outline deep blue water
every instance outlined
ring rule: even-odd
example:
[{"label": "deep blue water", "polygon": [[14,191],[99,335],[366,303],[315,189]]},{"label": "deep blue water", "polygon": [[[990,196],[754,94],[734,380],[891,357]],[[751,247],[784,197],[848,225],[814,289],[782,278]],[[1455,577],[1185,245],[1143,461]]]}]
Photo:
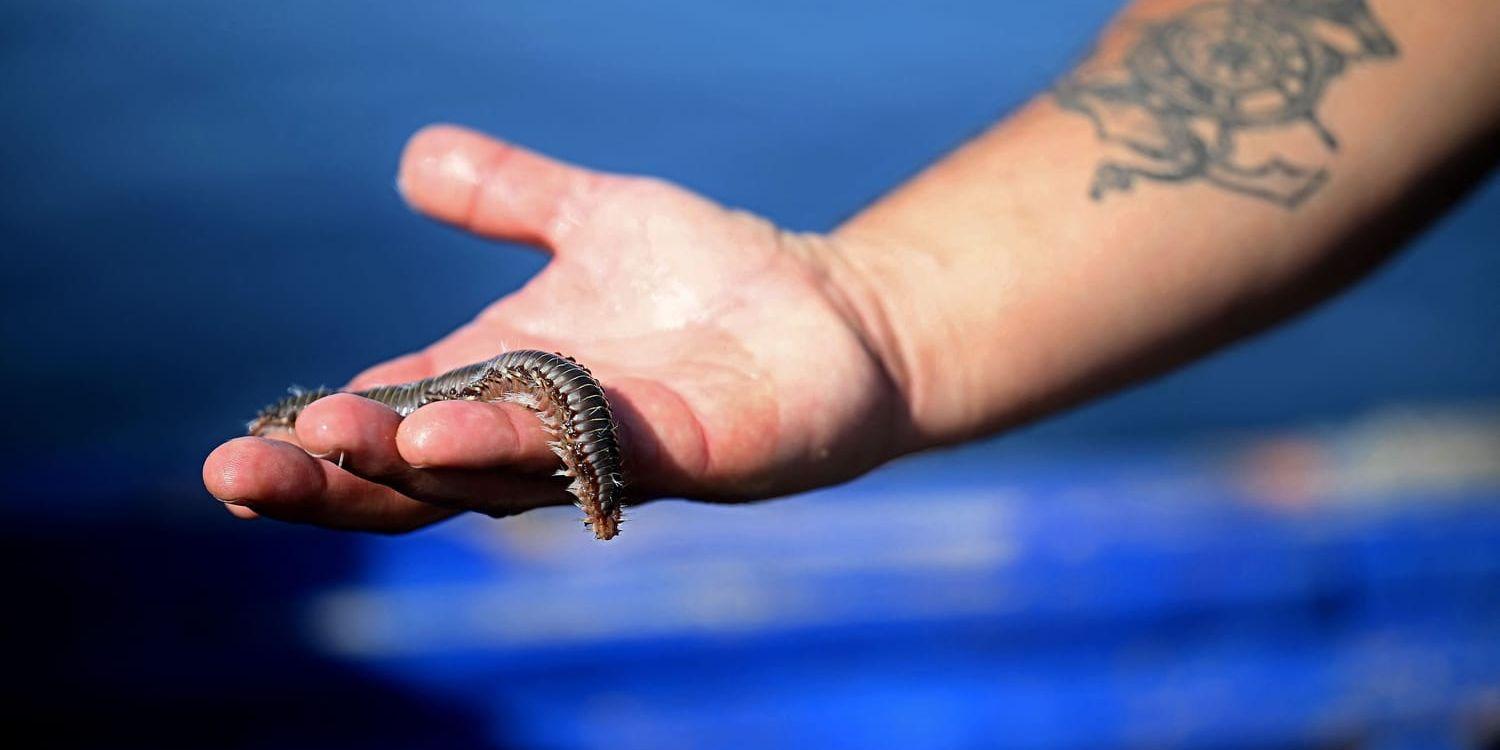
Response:
[{"label": "deep blue water", "polygon": [[[337,383],[364,366],[428,342],[537,270],[541,260],[526,251],[473,240],[409,214],[392,190],[395,159],[406,136],[426,122],[458,121],[594,167],[661,175],[799,229],[825,229],[1042,88],[1078,53],[1115,4],[1094,0],[1063,3],[954,2],[922,6],[855,3],[585,3],[7,2],[2,10],[0,157],[12,182],[0,210],[5,316],[0,325],[10,392],[35,394],[8,407],[32,451],[60,445],[186,456],[205,447],[288,383]],[[1346,416],[1386,402],[1464,400],[1500,394],[1499,310],[1492,293],[1500,268],[1500,190],[1491,185],[1375,278],[1298,323],[1166,379],[1053,422],[1036,432],[1061,438],[1138,437]]]},{"label": "deep blue water", "polygon": [[[662,549],[529,557],[519,521],[498,544],[473,523],[390,541],[264,524],[231,524],[196,485],[201,456],[286,384],[338,383],[367,364],[425,344],[538,270],[537,254],[469,238],[408,213],[392,188],[397,153],[408,134],[430,121],[456,121],[592,167],[664,176],[797,229],[825,230],[1048,84],[1114,10],[1111,0],[897,4],[770,2],[26,2],[0,1],[0,160],[8,180],[0,210],[0,354],[7,404],[0,444],[12,461],[0,483],[4,549],[25,616],[6,624],[24,650],[7,704],[112,747],[401,747],[604,743],[571,701],[590,684],[596,715],[637,717],[635,744],[668,726],[705,739],[727,724],[760,741],[835,739],[948,747],[1128,740],[1131,715],[1167,736],[1281,746],[1311,725],[1310,705],[1348,716],[1440,723],[1471,686],[1495,685],[1493,589],[1498,568],[1493,486],[1450,503],[1371,514],[1260,517],[1183,478],[1212,468],[1151,447],[1234,431],[1347,421],[1398,404],[1466,404],[1499,398],[1500,184],[1492,181],[1373,278],[1297,322],[1155,382],[978,448],[896,470],[822,500],[747,510],[761,536],[713,535],[733,509],[646,507]],[[590,583],[579,560],[635,559],[647,571],[715,570],[728,553],[739,567],[693,583],[729,599],[757,590],[825,602],[835,619],[803,630],[753,629],[705,645],[672,630],[656,641],[495,642],[495,632],[437,627],[487,599],[456,596],[384,634],[399,656],[315,638],[306,615],[349,589],[402,601],[456,577],[540,618],[599,617],[556,592]],[[1006,485],[1005,538],[1024,542],[1015,555],[932,581],[900,568],[829,575],[817,535],[780,539],[778,529],[816,529],[849,501],[878,500],[885,480],[915,502]],[[1342,706],[1344,683],[1376,684],[1414,668],[1448,665],[1446,691],[1398,716],[1387,692]],[[1097,497],[1142,497],[1143,479],[1108,479],[1115,464],[1183,484],[1222,511],[1140,501],[1096,513]],[[627,579],[616,593],[661,596],[630,611],[655,628],[696,600],[671,579]],[[978,610],[923,621],[910,597],[988,587],[1006,593]],[[893,538],[869,528],[837,549],[864,565]],[[699,683],[737,687],[722,714],[703,714]],[[748,586],[756,571],[787,556],[812,567]],[[432,632],[480,639],[477,655],[424,638]],[[871,735],[835,731],[886,711]],[[1182,730],[1152,706],[1193,712]],[[82,704],[95,706],[94,725],[72,724]],[[1132,446],[1126,459],[1101,454],[1095,445]],[[1023,472],[1016,462],[1033,455],[1059,455]]]}]

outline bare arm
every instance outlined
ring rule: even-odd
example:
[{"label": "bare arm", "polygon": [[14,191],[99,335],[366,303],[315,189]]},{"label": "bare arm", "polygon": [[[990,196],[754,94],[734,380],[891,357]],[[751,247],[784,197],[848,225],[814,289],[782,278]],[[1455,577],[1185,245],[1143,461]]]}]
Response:
[{"label": "bare arm", "polygon": [[1434,3],[1352,0],[1146,1],[1133,4],[1105,35],[1090,60],[1020,112],[937,164],[837,230],[889,250],[844,256],[846,274],[866,281],[869,295],[856,301],[909,398],[919,447],[990,433],[1171,367],[1280,319],[1335,291],[1377,263],[1491,165],[1500,117],[1500,4],[1481,0]]},{"label": "bare arm", "polygon": [[[736,501],[771,497],[847,479],[899,455],[999,431],[1172,367],[1314,304],[1376,264],[1492,163],[1500,114],[1500,4],[1491,0],[1146,0],[1129,7],[1083,66],[1021,110],[827,236],[790,233],[657,180],[592,172],[460,128],[435,127],[415,135],[402,159],[400,185],[414,209],[484,236],[529,243],[553,256],[542,274],[429,347],[374,367],[354,380],[357,387],[419,379],[496,355],[504,346],[570,353],[594,369],[622,425],[630,500],[670,496]],[[427,405],[405,419],[374,401],[341,394],[310,404],[281,441],[240,437],[217,448],[204,464],[204,484],[235,513],[357,529],[408,530],[467,509],[499,516],[566,501],[544,433],[532,415],[512,405],[456,401]]]}]

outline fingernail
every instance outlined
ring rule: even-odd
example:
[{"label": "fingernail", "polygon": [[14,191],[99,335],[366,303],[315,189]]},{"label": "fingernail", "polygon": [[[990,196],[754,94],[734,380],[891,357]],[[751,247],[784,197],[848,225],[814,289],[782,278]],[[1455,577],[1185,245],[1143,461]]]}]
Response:
[{"label": "fingernail", "polygon": [[255,520],[261,517],[251,509],[243,506],[228,506],[227,509],[230,514],[237,519],[242,520]]},{"label": "fingernail", "polygon": [[420,212],[447,221],[459,221],[473,204],[481,175],[470,154],[465,149],[439,144],[430,144],[414,154],[410,152],[404,157],[396,179],[397,189],[409,205]]}]

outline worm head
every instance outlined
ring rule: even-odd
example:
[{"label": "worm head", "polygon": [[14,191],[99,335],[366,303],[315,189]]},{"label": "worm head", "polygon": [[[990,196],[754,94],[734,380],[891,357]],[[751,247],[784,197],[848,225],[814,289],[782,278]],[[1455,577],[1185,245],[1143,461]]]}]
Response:
[{"label": "worm head", "polygon": [[328,389],[320,389],[305,390],[292,388],[288,396],[262,409],[247,425],[248,434],[258,436],[277,429],[289,430],[293,428],[300,413],[308,404],[336,392]]}]

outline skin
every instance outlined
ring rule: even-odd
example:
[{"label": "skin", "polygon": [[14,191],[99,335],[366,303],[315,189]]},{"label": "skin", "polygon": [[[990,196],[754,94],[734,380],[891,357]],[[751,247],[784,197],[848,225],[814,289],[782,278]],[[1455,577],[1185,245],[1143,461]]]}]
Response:
[{"label": "skin", "polygon": [[[1086,186],[1109,148],[1089,120],[1040,97],[828,235],[794,234],[655,179],[593,173],[456,126],[432,126],[414,135],[401,158],[398,185],[414,210],[489,238],[530,243],[553,257],[539,276],[424,350],[377,365],[355,378],[351,388],[414,380],[521,347],[563,352],[588,365],[603,383],[622,426],[633,500],[677,496],[718,502],[768,498],[849,479],[899,455],[995,433],[1162,372],[1306,309],[1375,267],[1413,231],[1490,164],[1500,115],[1500,55],[1491,39],[1500,22],[1500,3],[1456,0],[1436,14],[1419,3],[1377,0],[1370,6],[1401,47],[1400,59],[1353,65],[1330,85],[1317,113],[1341,142],[1335,154],[1295,124],[1263,134],[1278,154],[1327,166],[1330,179],[1295,210],[1202,183],[1140,183],[1128,193],[1092,201]],[[497,516],[566,502],[536,418],[520,407],[462,402],[433,403],[404,420],[375,402],[341,394],[309,405],[292,435],[231,440],[214,450],[203,466],[204,485],[232,514],[384,532],[409,531],[469,509]],[[1155,0],[1135,4],[1101,42],[1095,67],[1128,50],[1141,23],[1169,17],[1201,3]]]},{"label": "skin", "polygon": [[[547,268],[521,290],[492,304],[470,323],[422,351],[372,367],[349,385],[360,388],[421,378],[495,355],[501,346],[565,352],[587,364],[604,384],[623,431],[633,497],[685,496],[730,501],[773,496],[849,479],[901,450],[910,432],[897,390],[856,315],[830,283],[827,259],[848,251],[830,238],[783,233],[761,218],[732,211],[658,180],[596,173],[557,162],[461,128],[435,125],[414,135],[402,157],[398,185],[414,209],[487,237],[530,243],[553,256]],[[536,418],[520,406],[448,401],[424,407],[403,421],[379,403],[340,394],[312,404],[282,440],[244,437],[219,446],[204,464],[204,484],[239,517],[263,516],[344,528],[403,532],[466,508],[500,516],[568,500],[547,476],[555,463]]]}]

